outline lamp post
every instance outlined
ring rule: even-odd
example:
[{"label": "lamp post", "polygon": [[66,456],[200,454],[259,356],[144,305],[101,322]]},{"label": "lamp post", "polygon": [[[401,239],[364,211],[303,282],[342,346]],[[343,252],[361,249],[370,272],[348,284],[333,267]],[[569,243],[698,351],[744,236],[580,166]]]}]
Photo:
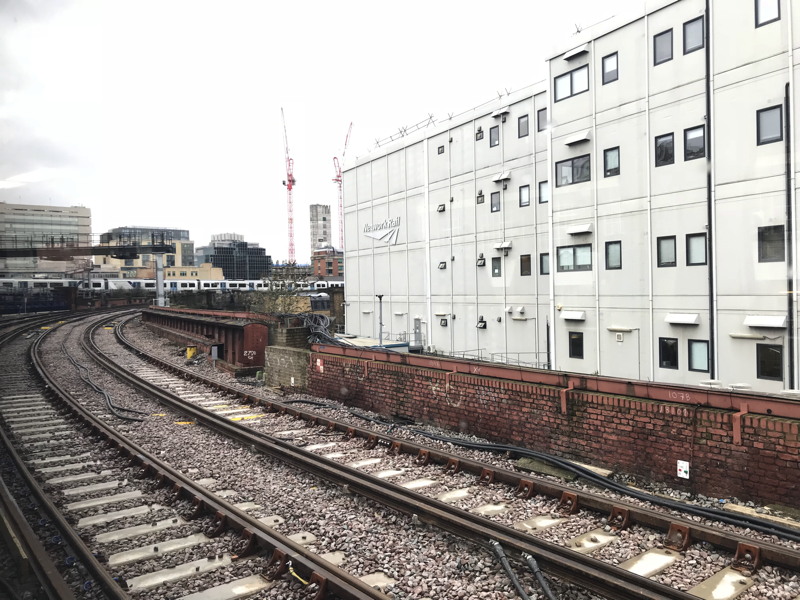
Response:
[{"label": "lamp post", "polygon": [[382,300],[383,296],[384,295],[380,294],[375,296],[379,299],[379,347],[383,346],[382,339],[383,341],[382,330],[383,325],[382,320]]}]

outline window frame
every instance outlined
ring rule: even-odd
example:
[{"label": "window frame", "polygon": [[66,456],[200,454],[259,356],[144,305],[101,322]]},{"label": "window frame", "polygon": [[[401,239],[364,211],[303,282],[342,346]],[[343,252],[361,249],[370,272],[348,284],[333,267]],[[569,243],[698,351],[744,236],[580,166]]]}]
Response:
[{"label": "window frame", "polygon": [[[555,169],[556,187],[563,187],[580,183],[583,183],[591,181],[591,154],[585,154],[583,155],[560,161],[555,163]],[[587,170],[588,178],[577,180],[575,178],[575,167],[574,163],[582,159],[586,159],[589,167]],[[572,172],[571,181],[567,183],[559,183],[560,180],[558,176],[560,166],[565,164],[570,162]]]},{"label": "window frame", "polygon": [[568,331],[568,346],[569,358],[584,359],[584,350],[583,331]]},{"label": "window frame", "polygon": [[[616,146],[608,149],[604,149],[603,153],[604,169],[604,177],[606,178],[615,176],[619,176],[621,171],[620,154],[620,147]],[[614,170],[608,168],[608,155],[613,152],[616,151],[617,163],[616,172],[609,172]]]},{"label": "window frame", "polygon": [[[553,88],[553,102],[559,102],[589,91],[590,90],[589,73],[589,65],[586,64],[554,77]],[[574,75],[585,69],[586,73],[586,89],[576,92],[574,91],[575,87],[574,82]],[[557,81],[564,79],[564,78],[568,78],[569,82],[569,94],[559,98],[557,93],[558,87]]]},{"label": "window frame", "polygon": [[[709,372],[710,358],[709,353],[710,345],[708,340],[692,339],[688,339],[687,344],[687,362],[688,360],[687,368],[689,371],[700,372]],[[698,345],[704,345],[705,349],[706,364],[705,368],[693,368],[693,348]]]},{"label": "window frame", "polygon": [[496,192],[491,192],[490,197],[490,212],[492,213],[501,212],[501,200],[499,191],[494,191]]},{"label": "window frame", "polygon": [[[653,59],[654,61],[653,66],[657,66],[673,60],[674,56],[674,40],[672,27],[653,36]],[[659,60],[657,54],[657,40],[665,35],[669,35],[670,44],[669,47],[669,57]]]},{"label": "window frame", "polygon": [[[528,113],[519,117],[518,118],[518,138],[521,138],[529,136],[529,118]],[[524,124],[524,134],[523,131],[523,122]]]},{"label": "window frame", "polygon": [[[602,86],[618,80],[619,78],[619,63],[618,52],[614,52],[605,56],[601,60],[601,70]],[[611,71],[606,72],[606,61],[613,57],[615,60],[615,68]],[[613,78],[610,76],[613,72]]]},{"label": "window frame", "polygon": [[545,107],[537,111],[537,132],[541,132],[546,130],[548,125],[547,117],[547,113],[548,109]]},{"label": "window frame", "polygon": [[[526,207],[530,206],[530,184],[519,186],[518,190],[519,190],[518,194],[519,202],[519,207]],[[526,190],[526,193],[523,193],[523,190]],[[525,196],[525,198],[522,197]]]},{"label": "window frame", "polygon": [[[551,197],[550,191],[549,180],[539,181],[538,186],[538,203],[541,204],[548,203],[550,200],[550,195]],[[547,193],[545,201],[541,198],[545,195],[542,193],[542,189],[543,183],[546,188]]]},{"label": "window frame", "polygon": [[[657,237],[657,267],[662,268],[677,267],[677,252],[676,235],[671,236],[661,236]],[[672,240],[673,257],[673,261],[669,262],[662,259],[662,252],[661,243],[663,241]]]},{"label": "window frame", "polygon": [[[593,271],[592,243],[586,243],[584,244],[576,244],[556,247],[556,256],[557,272]],[[579,248],[589,248],[589,261],[588,265],[578,265],[576,268],[575,259],[575,250]],[[572,257],[571,268],[566,268],[566,266],[562,265],[560,259],[562,251],[567,249],[572,250]]]},{"label": "window frame", "polygon": [[[684,129],[684,161],[696,160],[699,159],[706,158],[705,129],[705,125],[701,125]],[[689,133],[700,130],[702,134],[702,154],[695,156],[688,156],[689,140]]]},{"label": "window frame", "polygon": [[777,9],[777,16],[774,18],[763,22],[759,22],[759,8],[763,0],[755,0],[755,29],[771,23],[781,20],[780,0],[775,0],[776,5]]},{"label": "window frame", "polygon": [[[675,160],[675,149],[674,132],[670,132],[670,133],[657,136],[654,139],[654,150],[655,166],[656,168],[670,165],[674,164]],[[670,162],[660,161],[659,156],[658,149],[659,145],[659,141],[665,138],[669,138],[671,141],[672,153]]]},{"label": "window frame", "polygon": [[[532,276],[532,265],[531,254],[520,254],[520,277],[528,276]],[[523,264],[527,261],[527,265]]]},{"label": "window frame", "polygon": [[499,146],[500,142],[500,129],[498,124],[494,126],[490,127],[489,134],[489,144],[490,148]]},{"label": "window frame", "polygon": [[[704,48],[705,46],[705,27],[704,16],[702,15],[683,23],[683,54],[686,55]],[[700,35],[700,45],[692,48],[687,48],[687,26],[690,26],[698,22],[700,21],[701,30]]]},{"label": "window frame", "polygon": [[[759,146],[783,141],[784,137],[783,110],[783,106],[780,104],[757,110],[756,115],[757,145]],[[779,116],[779,136],[776,138],[762,139],[761,130],[761,114],[769,111],[773,111],[777,109]]]},{"label": "window frame", "polygon": [[[707,265],[708,258],[707,235],[704,231],[699,233],[686,234],[685,246],[686,254],[686,266],[700,266]],[[702,262],[696,261],[691,261],[690,241],[701,237],[703,241],[703,258]]]},{"label": "window frame", "polygon": [[[622,244],[621,240],[614,240],[605,242],[605,270],[622,270]],[[619,260],[617,266],[610,266],[609,255],[609,249],[616,245],[619,249]]]},{"label": "window frame", "polygon": [[491,262],[491,277],[502,277],[502,257],[492,257]]},{"label": "window frame", "polygon": [[[679,370],[679,343],[678,338],[666,337],[659,337],[659,368],[675,370]],[[668,341],[674,349],[674,366],[668,365],[665,362],[665,350],[667,350],[667,345]]]},{"label": "window frame", "polygon": [[[761,263],[786,262],[786,229],[784,224],[758,227],[757,234],[757,240],[758,262]],[[781,245],[781,258],[776,258],[777,255],[770,252],[766,252],[767,247],[767,243],[774,243],[775,240],[765,240],[766,234],[777,230],[781,231],[782,244]]]},{"label": "window frame", "polygon": [[[776,344],[756,344],[756,378],[775,381],[784,381],[784,375],[783,346]],[[780,375],[776,376],[768,375],[764,373],[762,354],[763,351],[774,350],[778,348],[779,354],[779,363]]]},{"label": "window frame", "polygon": [[549,252],[545,253],[539,253],[539,274],[544,276],[545,275],[550,275],[551,271],[550,268],[550,253]]}]

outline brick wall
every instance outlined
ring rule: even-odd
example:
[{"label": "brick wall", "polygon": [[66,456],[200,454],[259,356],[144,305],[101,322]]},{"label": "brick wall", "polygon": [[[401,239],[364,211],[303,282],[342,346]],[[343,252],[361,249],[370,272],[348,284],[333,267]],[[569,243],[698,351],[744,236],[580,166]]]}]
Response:
[{"label": "brick wall", "polygon": [[306,390],[308,379],[308,368],[310,351],[306,350],[286,347],[268,346],[265,350],[265,368],[264,372],[265,384],[272,387],[292,388],[298,392]]},{"label": "brick wall", "polygon": [[[428,368],[312,352],[308,380],[309,393],[389,416],[407,416],[419,421],[484,437],[493,441],[517,445],[665,483],[675,488],[710,496],[800,506],[800,421],[686,404],[583,391]],[[677,478],[677,460],[690,462],[690,480]]]},{"label": "brick wall", "polygon": [[274,325],[270,327],[270,344],[278,346],[307,349],[309,345],[308,338],[310,335],[310,329],[307,327],[279,327]]}]

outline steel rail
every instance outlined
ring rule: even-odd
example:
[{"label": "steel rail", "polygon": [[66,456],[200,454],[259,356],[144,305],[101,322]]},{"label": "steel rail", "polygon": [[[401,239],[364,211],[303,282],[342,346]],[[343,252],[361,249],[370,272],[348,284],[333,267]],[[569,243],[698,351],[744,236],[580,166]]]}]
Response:
[{"label": "steel rail", "polygon": [[132,385],[154,396],[161,402],[193,420],[258,451],[268,454],[290,465],[339,485],[345,486],[350,491],[407,514],[414,514],[422,520],[469,540],[491,551],[491,539],[500,542],[507,551],[519,558],[523,554],[533,555],[549,573],[603,596],[617,600],[696,600],[695,596],[669,587],[561,546],[541,540],[509,527],[494,524],[482,516],[466,512],[347,466],[297,447],[288,442],[257,432],[182,400],[177,396],[122,369],[95,347],[90,350],[95,360]]},{"label": "steel rail", "polygon": [[[33,576],[49,600],[68,600],[76,598],[74,593],[63,578],[41,542],[29,524],[5,483],[0,478],[0,523],[3,527],[7,545],[17,548],[18,554],[15,560],[20,578],[25,580]],[[4,432],[0,428],[0,438],[8,451],[9,455],[13,459],[14,454]]]},{"label": "steel rail", "polygon": [[[267,566],[273,578],[285,574],[290,566],[310,583],[318,585],[316,600],[332,597],[354,600],[386,600],[387,596],[288,538],[279,534],[247,513],[202,487],[138,445],[132,442],[98,419],[89,411],[72,399],[69,393],[55,380],[49,376],[38,355],[43,335],[36,343],[36,367],[42,377],[47,381],[52,393],[62,400],[71,413],[86,424],[96,434],[100,436],[142,469],[142,475],[154,478],[163,486],[171,485],[175,497],[190,500],[194,507],[194,518],[204,513],[214,515],[219,529],[229,528],[241,533],[244,544],[238,556],[249,555],[258,550],[273,552]],[[87,336],[103,324],[99,322],[87,330]]]},{"label": "steel rail", "polygon": [[[574,488],[530,475],[489,465],[388,435],[377,434],[371,430],[331,419],[279,402],[275,402],[251,395],[173,364],[166,362],[132,345],[118,328],[118,339],[139,355],[187,379],[194,379],[221,391],[236,395],[251,403],[261,405],[265,410],[283,413],[341,432],[348,437],[360,437],[375,445],[383,445],[395,452],[415,456],[419,462],[432,462],[474,474],[481,481],[495,481],[505,483],[517,489],[522,489],[559,499],[565,498],[565,494],[575,494]],[[757,549],[761,562],[800,572],[800,551],[773,543],[760,540],[756,542],[749,538],[690,520],[621,500],[616,500],[582,491],[576,498],[578,505],[606,515],[624,515],[628,525],[637,524],[667,533],[676,526],[692,542],[705,542],[735,554],[743,546]],[[747,522],[740,527],[747,528]]]}]

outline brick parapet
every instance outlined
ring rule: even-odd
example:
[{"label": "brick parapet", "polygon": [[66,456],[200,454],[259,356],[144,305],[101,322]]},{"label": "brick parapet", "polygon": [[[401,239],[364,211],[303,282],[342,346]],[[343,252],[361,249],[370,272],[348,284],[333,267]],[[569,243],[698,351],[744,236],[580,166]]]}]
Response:
[{"label": "brick parapet", "polygon": [[[406,417],[418,421],[560,456],[609,468],[694,493],[800,506],[800,440],[800,422],[794,419],[745,413],[691,404],[561,388],[552,386],[382,361],[314,352],[310,354],[308,392],[388,416]],[[678,460],[690,463],[690,479],[677,477]],[[561,397],[564,392],[566,396],[563,412]]]}]

